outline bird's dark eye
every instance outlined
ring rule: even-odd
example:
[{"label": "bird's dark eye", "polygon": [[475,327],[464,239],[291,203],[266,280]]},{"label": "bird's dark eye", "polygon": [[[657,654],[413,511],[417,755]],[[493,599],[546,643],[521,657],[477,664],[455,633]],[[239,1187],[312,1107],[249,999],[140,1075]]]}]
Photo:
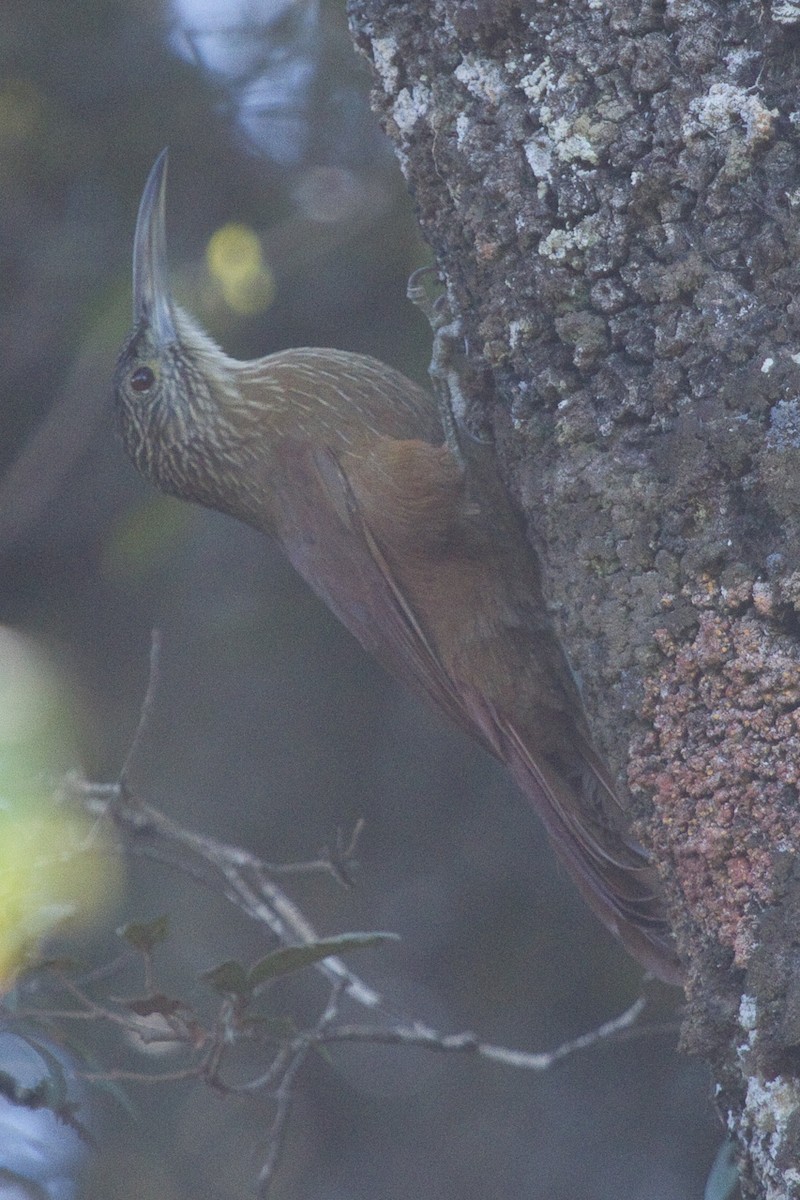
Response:
[{"label": "bird's dark eye", "polygon": [[155,376],[153,371],[147,366],[143,366],[136,369],[130,376],[130,385],[133,390],[137,392],[144,392],[150,389],[153,385],[155,381]]}]

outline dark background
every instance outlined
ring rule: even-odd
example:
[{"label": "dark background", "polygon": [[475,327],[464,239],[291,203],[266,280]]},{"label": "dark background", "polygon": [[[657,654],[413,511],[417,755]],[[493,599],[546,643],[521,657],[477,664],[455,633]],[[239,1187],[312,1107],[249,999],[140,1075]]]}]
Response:
[{"label": "dark background", "polygon": [[[164,652],[156,712],[134,768],[136,788],[178,820],[278,861],[312,858],[335,831],[365,817],[355,891],[321,877],[286,884],[322,933],[386,927],[403,941],[352,964],[390,995],[397,1010],[451,1032],[470,1028],[486,1039],[530,1050],[546,1049],[607,1019],[636,997],[641,975],[584,909],[554,864],[536,822],[494,763],[387,679],[260,537],[222,517],[162,498],[140,481],[123,456],[110,405],[110,375],[130,317],[130,251],[138,197],[155,154],[170,145],[169,242],[175,290],[232,354],[247,358],[289,345],[322,344],[372,353],[422,380],[429,351],[428,326],[404,298],[406,276],[426,259],[399,171],[366,106],[368,79],[348,46],[342,2],[250,5],[247,27],[236,27],[236,4],[223,20],[145,0],[4,0],[0,14],[0,620],[37,638],[63,670],[79,714],[83,766],[91,778],[114,779],[131,738],[146,682],[149,630],[163,630]],[[309,1061],[303,1073],[275,1195],[288,1200],[515,1197],[676,1200],[699,1195],[722,1132],[711,1113],[704,1070],[675,1055],[675,1032],[600,1046],[543,1076],[415,1051],[347,1047]],[[84,1195],[109,1200],[249,1195],[270,1106],[222,1097],[193,1084],[128,1089],[130,1109],[101,1098],[99,1149],[91,1155]],[[163,956],[165,982],[196,998],[199,974],[227,957],[255,959],[268,948],[258,930],[182,876],[139,862],[126,900],[107,925],[169,913],[173,932]],[[214,290],[203,257],[210,234],[232,220],[258,230],[275,284],[274,302],[258,314],[237,317]],[[325,994],[312,974],[295,1004],[313,1013]],[[673,1013],[667,989],[655,989],[659,1018]]]}]

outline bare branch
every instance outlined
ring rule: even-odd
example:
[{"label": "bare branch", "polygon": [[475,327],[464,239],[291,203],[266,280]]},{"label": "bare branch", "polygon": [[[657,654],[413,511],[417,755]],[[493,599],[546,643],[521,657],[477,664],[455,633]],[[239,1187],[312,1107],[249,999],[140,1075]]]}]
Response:
[{"label": "bare branch", "polygon": [[294,1081],[311,1047],[322,1042],[326,1030],[336,1017],[342,993],[346,985],[342,979],[332,986],[328,1002],[315,1028],[309,1036],[298,1041],[296,1050],[286,1068],[275,1096],[277,1108],[269,1133],[267,1154],[258,1176],[258,1195],[261,1200],[266,1200],[275,1174],[285,1139],[285,1134],[292,1103]]},{"label": "bare branch", "polygon": [[447,1035],[439,1034],[418,1024],[386,1028],[363,1025],[334,1026],[326,1031],[320,1040],[324,1042],[350,1042],[413,1046],[446,1053],[471,1053],[506,1065],[540,1072],[551,1069],[556,1063],[577,1052],[613,1038],[634,1025],[646,1007],[646,998],[641,996],[621,1014],[589,1032],[567,1041],[550,1051],[537,1053],[514,1050],[480,1041],[475,1034],[467,1032]]},{"label": "bare branch", "polygon": [[[88,811],[97,816],[109,817],[135,837],[128,843],[131,849],[163,861],[165,847],[182,853],[172,863],[201,881],[220,888],[225,896],[252,919],[264,924],[284,943],[295,941],[309,943],[318,940],[318,934],[299,908],[268,876],[269,865],[249,852],[179,826],[159,810],[117,784],[93,784],[74,776],[68,782],[70,789],[80,797]],[[339,958],[329,958],[319,964],[318,969],[332,980],[345,979],[350,997],[365,1007],[376,1008],[382,1003],[381,995],[358,977]],[[193,858],[210,869],[211,876],[198,870]]]},{"label": "bare branch", "polygon": [[[147,937],[121,932],[142,960],[144,995],[141,999],[100,1003],[85,989],[130,962],[130,951],[116,957],[110,970],[93,972],[80,983],[55,964],[49,973],[78,1004],[74,1011],[58,1006],[21,1009],[32,1020],[100,1020],[121,1028],[134,1051],[153,1045],[171,1045],[188,1056],[180,1066],[150,1072],[123,1066],[81,1073],[86,1080],[156,1084],[195,1079],[222,1092],[243,1095],[269,1094],[275,1106],[258,1181],[258,1195],[264,1200],[274,1180],[285,1139],[297,1078],[310,1049],[336,1043],[411,1046],[439,1053],[469,1054],[507,1066],[540,1072],[549,1070],[563,1059],[608,1040],[631,1034],[647,1003],[643,996],[603,1025],[545,1052],[514,1050],[484,1041],[472,1032],[443,1033],[412,1017],[395,1015],[394,1006],[334,955],[313,963],[331,984],[325,1009],[311,1029],[276,1032],[274,1020],[251,1010],[260,988],[248,985],[248,969],[233,962],[230,986],[223,981],[217,989],[223,993],[212,1021],[203,1020],[187,1005],[158,991],[153,948]],[[65,781],[64,791],[97,818],[113,820],[132,851],[172,865],[229,900],[286,945],[319,943],[320,937],[297,904],[271,877],[279,868],[240,848],[182,827],[135,792],[130,782],[132,768],[150,723],[158,685],[161,636],[153,632],[148,683],[134,735],[116,783],[98,785],[74,776]],[[338,832],[332,848],[325,848],[314,863],[284,865],[283,873],[323,869],[350,885],[349,871],[363,824],[360,820],[348,836]],[[242,1081],[224,1079],[228,1049],[245,1038],[262,1047],[270,1062],[250,1078]],[[386,1025],[338,1023],[344,997],[386,1017]]]}]

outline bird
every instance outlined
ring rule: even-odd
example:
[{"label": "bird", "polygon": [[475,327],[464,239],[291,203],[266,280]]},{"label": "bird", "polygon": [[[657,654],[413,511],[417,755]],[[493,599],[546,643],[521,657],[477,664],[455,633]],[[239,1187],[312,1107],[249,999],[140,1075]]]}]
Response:
[{"label": "bird", "polygon": [[556,855],[599,920],[649,972],[671,984],[683,979],[657,872],[631,828],[608,768],[592,742],[578,686],[556,635],[543,591],[540,563],[499,479],[491,448],[454,431],[433,394],[373,357],[327,348],[289,348],[249,362],[232,359],[170,295],[166,248],[166,149],[151,168],[140,202],[133,251],[133,327],[119,354],[112,385],[125,450],[139,471],[165,493],[220,511],[270,536],[313,590],[376,660],[499,759],[537,812]]}]

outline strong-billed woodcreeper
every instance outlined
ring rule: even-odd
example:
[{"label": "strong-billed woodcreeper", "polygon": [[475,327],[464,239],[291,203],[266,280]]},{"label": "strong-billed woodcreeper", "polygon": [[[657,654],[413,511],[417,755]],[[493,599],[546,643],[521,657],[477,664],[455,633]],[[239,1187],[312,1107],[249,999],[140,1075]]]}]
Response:
[{"label": "strong-billed woodcreeper", "polygon": [[134,245],[134,326],[115,368],[115,392],[126,449],[139,470],[165,492],[227,513],[275,538],[299,573],[369,652],[412,689],[431,700],[506,766],[543,821],[556,853],[599,918],[641,963],[668,982],[681,979],[655,872],[630,830],[609,772],[592,744],[578,691],[547,614],[537,560],[499,482],[487,447],[468,445],[464,454],[446,437],[435,398],[397,371],[370,357],[330,349],[294,348],[246,363],[227,356],[171,298],[167,275],[165,231],[166,152],[152,168],[141,200]]}]

